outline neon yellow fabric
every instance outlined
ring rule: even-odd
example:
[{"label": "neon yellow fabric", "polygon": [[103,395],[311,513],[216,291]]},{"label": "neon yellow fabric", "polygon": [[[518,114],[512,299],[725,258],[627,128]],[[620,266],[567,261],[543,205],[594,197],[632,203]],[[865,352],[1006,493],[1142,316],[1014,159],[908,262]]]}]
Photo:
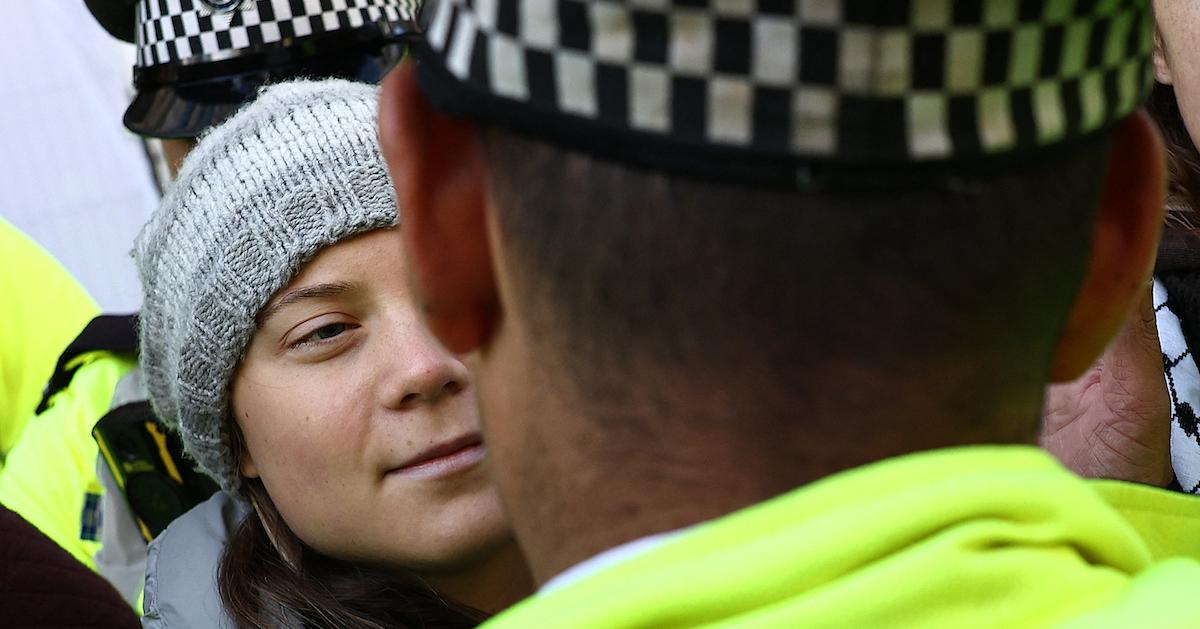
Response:
[{"label": "neon yellow fabric", "polygon": [[0,320],[4,326],[0,349],[0,467],[32,415],[60,354],[98,312],[98,307],[78,282],[47,252],[5,220],[0,219]]},{"label": "neon yellow fabric", "polygon": [[[1200,627],[1200,608],[1191,599],[1200,588],[1200,564],[1194,559],[1170,559],[1173,540],[1190,553],[1200,528],[1200,499],[1109,483],[1093,484],[1073,476],[1040,450],[1027,447],[967,447],[910,455],[845,472],[687,531],[662,546],[517,605],[484,625],[490,629],[537,627],[750,627],[1046,627],[1078,620],[1074,627]],[[1138,527],[1175,521],[1149,545]],[[1173,509],[1168,519],[1151,514]]]},{"label": "neon yellow fabric", "polygon": [[1200,531],[1197,527],[1196,506],[1200,499],[1192,495],[1162,490],[1143,485],[1109,480],[1087,481],[1104,500],[1118,510],[1127,522],[1134,527],[1155,558],[1160,559],[1176,556],[1200,557]]},{"label": "neon yellow fabric", "polygon": [[136,359],[130,355],[117,355],[106,352],[91,352],[80,357],[82,363],[67,387],[52,398],[50,407],[32,420],[9,456],[6,468],[0,472],[0,502],[20,515],[90,568],[95,569],[94,555],[99,548],[99,542],[81,539],[81,518],[86,493],[103,494],[96,472],[98,449],[91,433],[95,423],[107,413],[118,381],[136,365]]}]

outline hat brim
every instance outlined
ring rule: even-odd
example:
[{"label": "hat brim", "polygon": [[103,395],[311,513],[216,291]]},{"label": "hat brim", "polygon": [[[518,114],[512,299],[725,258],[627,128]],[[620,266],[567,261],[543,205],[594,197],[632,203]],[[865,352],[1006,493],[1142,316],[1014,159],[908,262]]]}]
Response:
[{"label": "hat brim", "polygon": [[235,112],[246,101],[218,102],[183,94],[174,86],[162,86],[139,92],[124,114],[123,123],[131,131],[142,136],[170,139],[195,138],[206,129],[223,121]]},{"label": "hat brim", "polygon": [[403,54],[400,47],[386,46],[380,50],[353,56],[354,62],[327,59],[320,61],[313,59],[284,66],[189,82],[151,86],[140,86],[136,96],[124,114],[123,123],[131,131],[139,135],[165,139],[185,139],[196,138],[209,128],[219,124],[256,96],[260,88],[268,84],[296,78],[342,78],[377,85]]}]

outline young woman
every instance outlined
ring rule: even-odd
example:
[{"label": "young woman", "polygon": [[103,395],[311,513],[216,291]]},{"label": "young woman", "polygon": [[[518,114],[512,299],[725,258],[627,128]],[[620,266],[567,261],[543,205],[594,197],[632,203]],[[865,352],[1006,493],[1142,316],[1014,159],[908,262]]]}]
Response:
[{"label": "young woman", "polygon": [[[163,420],[178,431],[190,456],[250,513],[230,537],[218,571],[221,606],[238,626],[381,627],[470,627],[530,592],[530,580],[484,467],[486,455],[472,388],[461,358],[446,352],[420,323],[414,298],[403,283],[403,259],[392,190],[376,141],[374,88],[341,81],[279,84],[202,139],[137,242],[134,255],[145,290],[140,325],[143,364],[152,403]],[[147,616],[172,603],[152,584],[162,580],[164,548],[153,551],[147,583]],[[156,544],[170,543],[170,528]]]}]

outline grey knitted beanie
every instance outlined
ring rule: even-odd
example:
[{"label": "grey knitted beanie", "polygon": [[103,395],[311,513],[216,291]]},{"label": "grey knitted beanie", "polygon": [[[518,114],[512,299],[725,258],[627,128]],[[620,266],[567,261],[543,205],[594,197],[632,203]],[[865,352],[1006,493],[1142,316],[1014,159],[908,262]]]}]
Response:
[{"label": "grey knitted beanie", "polygon": [[376,129],[377,88],[341,80],[289,82],[265,88],[257,99],[200,139],[158,209],[138,236],[133,253],[144,291],[140,321],[141,360],[153,409],[168,427],[178,430],[188,454],[226,490],[236,494],[240,483],[227,428],[230,378],[255,330],[257,314],[270,298],[293,278],[304,263],[324,247],[356,234],[398,223],[393,191],[378,145]]}]

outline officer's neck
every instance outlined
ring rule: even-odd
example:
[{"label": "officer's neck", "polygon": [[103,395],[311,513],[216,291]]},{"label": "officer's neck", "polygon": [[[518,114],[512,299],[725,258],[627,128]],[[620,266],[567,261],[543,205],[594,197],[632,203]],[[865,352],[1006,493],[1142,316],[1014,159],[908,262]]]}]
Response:
[{"label": "officer's neck", "polygon": [[510,488],[506,497],[522,545],[538,583],[602,551],[646,536],[708,521],[844,470],[907,453],[974,443],[1032,443],[1035,439],[1043,388],[1036,385],[1001,390],[995,383],[986,394],[965,394],[954,385],[883,387],[870,391],[831,388],[825,399],[799,400],[773,417],[753,418],[732,408],[725,421],[646,415],[642,421],[626,416],[616,425],[613,417],[562,416],[569,405],[552,403],[546,409],[556,421],[538,423],[539,441],[556,445],[554,457],[530,452],[522,475],[513,479],[527,486]]},{"label": "officer's neck", "polygon": [[445,598],[489,614],[495,614],[529,595],[534,590],[528,566],[516,543],[510,538],[499,548],[451,573],[427,574],[421,576],[427,584]]}]

